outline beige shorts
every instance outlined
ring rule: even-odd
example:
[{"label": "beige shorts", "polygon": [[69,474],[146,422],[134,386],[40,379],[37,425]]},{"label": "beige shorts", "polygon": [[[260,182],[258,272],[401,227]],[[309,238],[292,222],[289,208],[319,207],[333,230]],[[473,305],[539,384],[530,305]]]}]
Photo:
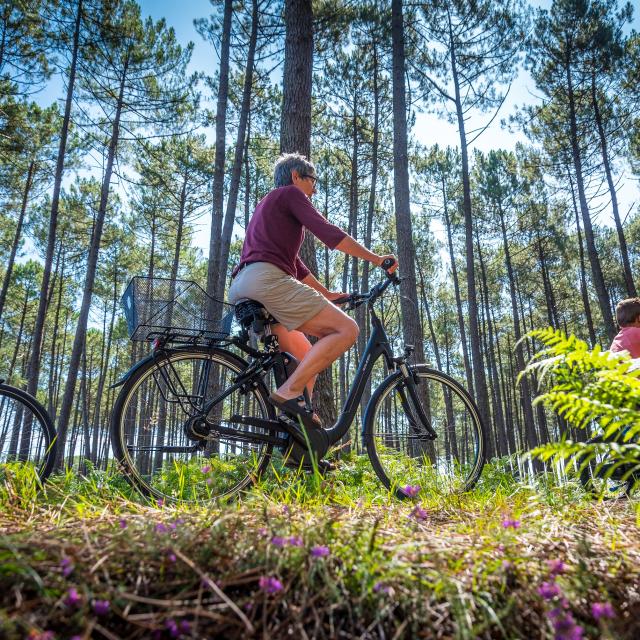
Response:
[{"label": "beige shorts", "polygon": [[289,275],[274,265],[266,262],[256,262],[244,267],[233,280],[228,293],[228,299],[233,305],[244,299],[251,299],[259,302],[282,324],[290,331],[296,329],[322,311],[331,302],[320,293]]}]

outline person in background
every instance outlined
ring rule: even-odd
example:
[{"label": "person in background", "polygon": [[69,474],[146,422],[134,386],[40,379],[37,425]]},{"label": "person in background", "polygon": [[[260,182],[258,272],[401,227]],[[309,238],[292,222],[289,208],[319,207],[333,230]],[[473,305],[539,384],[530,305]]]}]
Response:
[{"label": "person in background", "polygon": [[616,317],[620,330],[614,339],[610,347],[610,352],[616,352],[627,351],[633,359],[640,358],[640,298],[629,298],[619,302],[616,307]]}]

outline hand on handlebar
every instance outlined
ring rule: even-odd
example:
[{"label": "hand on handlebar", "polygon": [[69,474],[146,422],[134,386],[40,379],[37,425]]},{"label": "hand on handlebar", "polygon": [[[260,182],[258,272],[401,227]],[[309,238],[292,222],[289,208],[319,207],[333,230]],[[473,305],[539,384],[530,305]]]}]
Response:
[{"label": "hand on handlebar", "polygon": [[339,306],[348,302],[351,298],[351,294],[343,292],[329,292],[326,296],[332,303]]},{"label": "hand on handlebar", "polygon": [[389,275],[393,274],[398,268],[398,261],[396,257],[392,254],[381,256],[381,261],[378,265]]}]

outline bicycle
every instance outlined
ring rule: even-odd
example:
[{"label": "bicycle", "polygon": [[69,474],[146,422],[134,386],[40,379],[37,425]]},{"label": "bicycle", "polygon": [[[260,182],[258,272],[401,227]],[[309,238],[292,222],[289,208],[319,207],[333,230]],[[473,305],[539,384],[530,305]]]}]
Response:
[{"label": "bicycle", "polygon": [[[363,415],[362,441],[381,484],[402,500],[427,489],[445,493],[470,490],[478,480],[484,464],[485,432],[477,407],[468,392],[454,379],[423,364],[408,363],[413,347],[407,345],[402,356],[394,356],[384,327],[373,306],[391,284],[398,285],[398,276],[389,276],[365,294],[352,294],[339,301],[347,311],[366,303],[371,323],[371,334],[340,415],[332,428],[308,430],[287,415],[278,416],[269,401],[267,376],[272,373],[277,388],[297,364],[291,354],[280,351],[276,336],[269,331],[273,320],[259,303],[248,301],[236,304],[235,314],[242,328],[237,336],[205,323],[202,317],[206,302],[198,302],[187,314],[196,284],[178,285],[190,295],[167,296],[166,282],[152,295],[154,284],[133,278],[123,299],[132,337],[155,339],[152,353],[132,367],[117,384],[122,386],[112,413],[111,438],[113,451],[128,480],[146,495],[169,500],[202,500],[228,497],[246,488],[267,469],[274,447],[303,464],[319,464],[332,445],[340,442],[349,430],[376,361],[382,357],[389,373],[374,391]],[[175,322],[176,315],[199,319],[186,330]],[[140,321],[139,307],[147,310],[147,325]],[[247,360],[228,348],[233,346],[251,359]]]},{"label": "bicycle", "polygon": [[6,383],[0,378],[0,463],[21,462],[28,462],[32,463],[41,482],[45,482],[53,469],[56,456],[56,434],[51,417],[43,405],[27,392]]},{"label": "bicycle", "polygon": [[[625,431],[606,438],[602,433],[587,440],[586,445],[607,445],[606,447],[598,448],[594,456],[583,462],[583,456],[577,457],[576,461],[580,468],[579,479],[585,491],[594,497],[608,500],[634,496],[640,488],[640,454],[636,462],[631,462],[623,460],[617,451],[609,445],[624,441]],[[636,444],[636,450],[640,453],[640,447]]]}]

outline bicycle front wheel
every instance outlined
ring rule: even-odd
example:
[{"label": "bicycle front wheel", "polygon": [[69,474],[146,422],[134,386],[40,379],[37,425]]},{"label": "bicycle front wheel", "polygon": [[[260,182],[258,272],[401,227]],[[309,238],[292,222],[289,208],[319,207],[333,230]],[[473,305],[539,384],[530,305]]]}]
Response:
[{"label": "bicycle front wheel", "polygon": [[[172,501],[200,502],[231,496],[249,485],[267,466],[273,445],[251,439],[247,434],[252,428],[258,435],[265,435],[265,431],[231,422],[232,415],[241,415],[269,419],[273,417],[273,410],[267,400],[267,391],[261,381],[235,388],[234,380],[248,363],[227,350],[203,348],[171,351],[145,363],[127,380],[115,404],[111,428],[112,447],[130,482],[147,495]],[[215,426],[238,431],[239,435],[223,434]],[[214,398],[218,398],[208,412],[205,421],[205,406]]]},{"label": "bicycle front wheel", "polygon": [[[376,389],[366,410],[364,431],[365,445],[375,471],[384,485],[399,498],[422,497],[432,494],[443,495],[467,491],[475,485],[484,466],[485,435],[479,412],[472,398],[462,386],[449,376],[421,364],[410,367],[422,411],[418,411],[407,387],[407,382],[399,371],[392,374]],[[436,440],[429,439],[420,413],[436,433]]]},{"label": "bicycle front wheel", "polygon": [[23,390],[1,383],[0,388],[0,464],[19,462],[33,465],[41,481],[45,481],[50,474],[55,463],[56,451],[56,433],[50,415],[42,404]]}]

